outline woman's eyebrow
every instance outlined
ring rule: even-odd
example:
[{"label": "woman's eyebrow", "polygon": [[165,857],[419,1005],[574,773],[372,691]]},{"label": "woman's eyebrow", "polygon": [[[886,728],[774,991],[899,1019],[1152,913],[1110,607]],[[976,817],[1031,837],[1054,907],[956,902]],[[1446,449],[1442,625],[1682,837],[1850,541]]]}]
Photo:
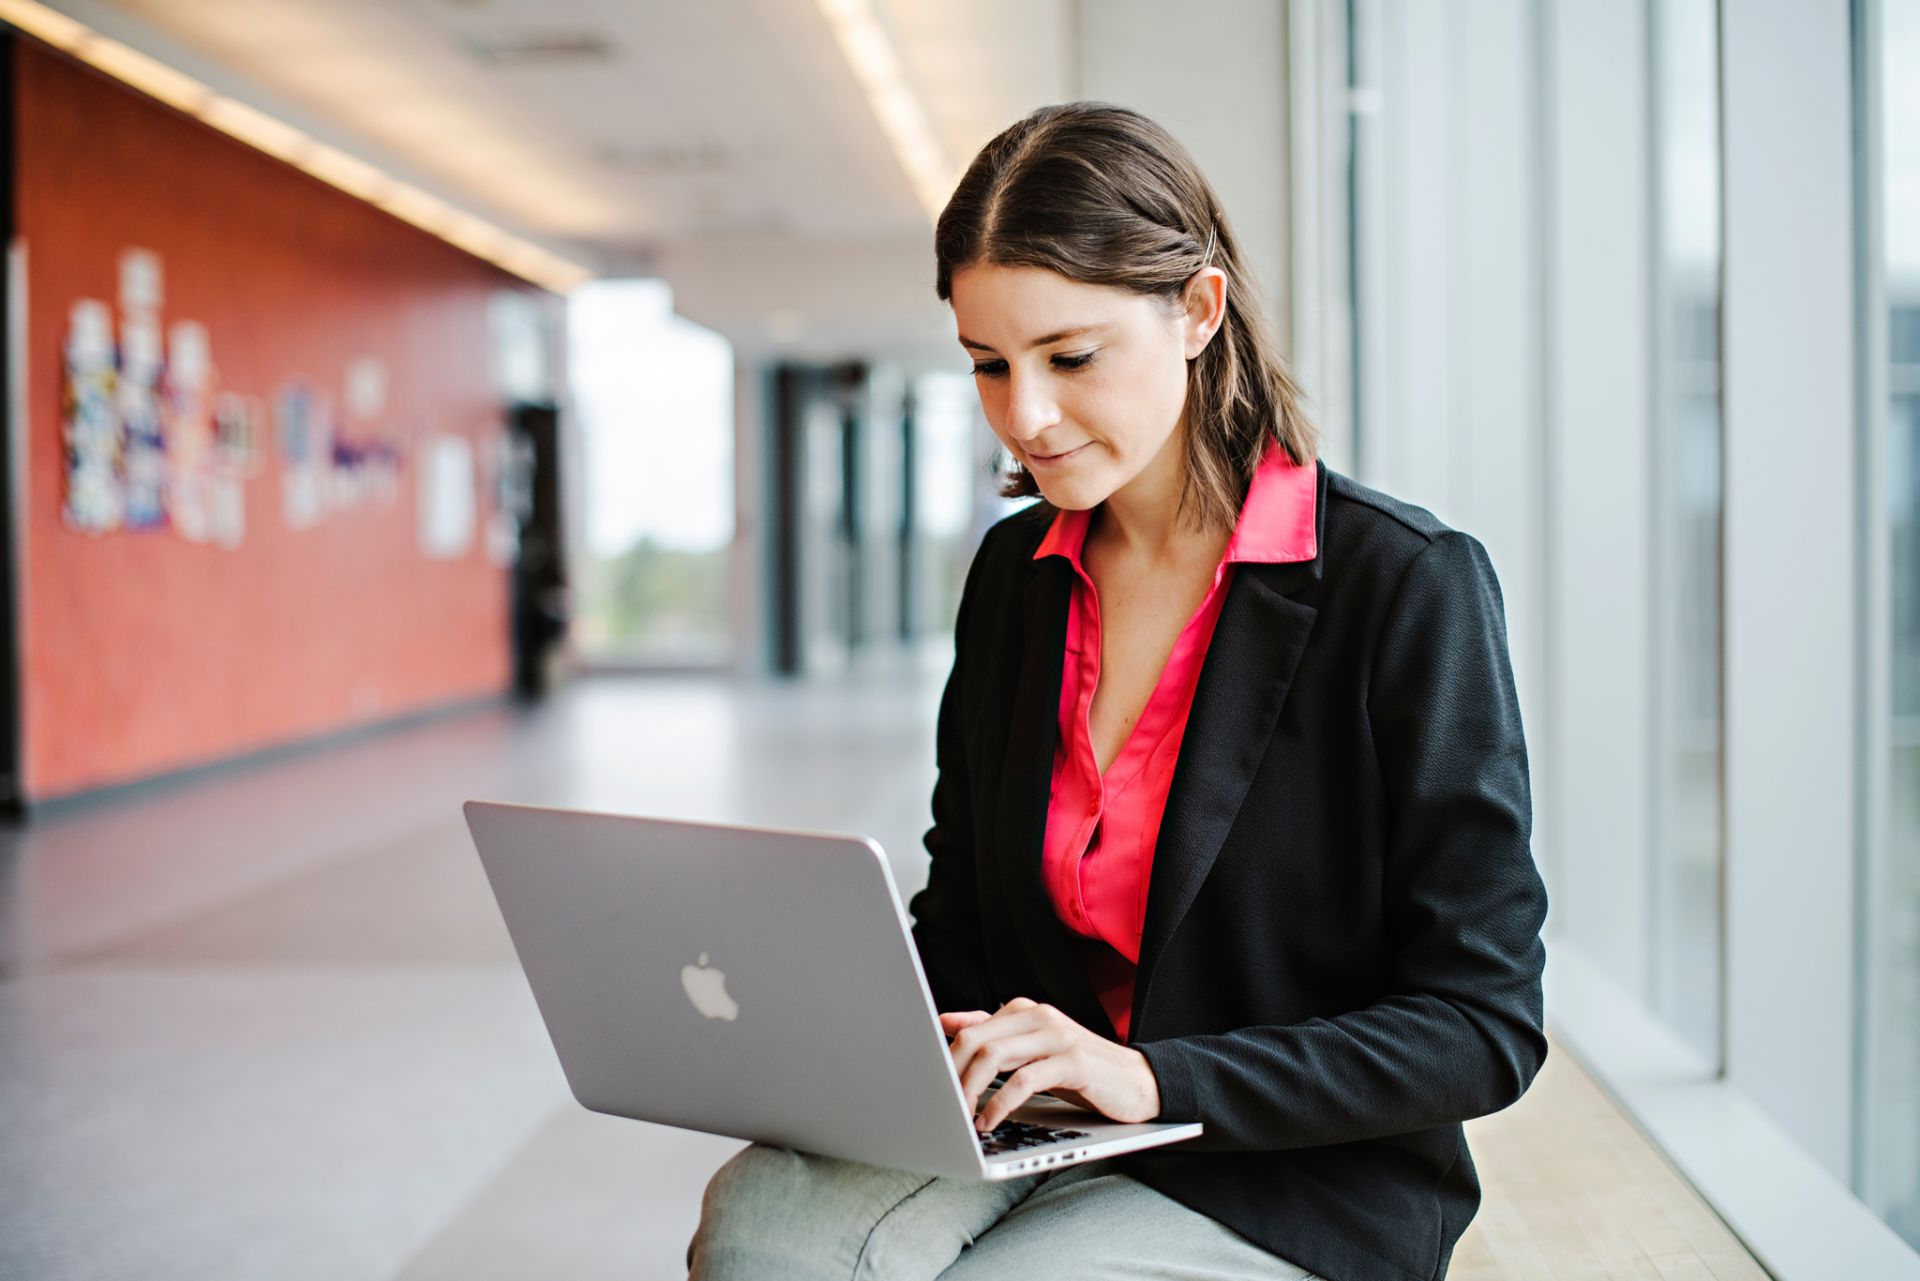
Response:
[{"label": "woman's eyebrow", "polygon": [[[1087,324],[1064,329],[1036,338],[1027,345],[1029,349],[1036,348],[1101,330],[1107,326],[1095,324]],[[960,335],[959,340],[962,346],[970,349],[991,352],[994,348]]]}]

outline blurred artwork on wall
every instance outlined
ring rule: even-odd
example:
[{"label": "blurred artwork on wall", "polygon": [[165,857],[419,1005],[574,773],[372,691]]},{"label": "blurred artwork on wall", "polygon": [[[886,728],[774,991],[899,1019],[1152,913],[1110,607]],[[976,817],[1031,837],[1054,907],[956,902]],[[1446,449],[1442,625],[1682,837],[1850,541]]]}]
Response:
[{"label": "blurred artwork on wall", "polygon": [[[62,431],[65,466],[64,521],[69,528],[87,533],[169,528],[190,543],[236,549],[245,538],[247,482],[264,470],[263,410],[260,398],[221,387],[208,327],[193,320],[162,321],[162,265],[156,253],[132,248],[121,255],[119,308],[96,298],[73,303],[63,355]],[[283,517],[292,530],[311,529],[331,513],[368,504],[390,509],[398,504],[406,452],[401,436],[385,427],[387,372],[384,362],[371,355],[349,361],[343,376],[347,422],[336,416],[332,399],[302,378],[284,383],[273,400]]]},{"label": "blurred artwork on wall", "polygon": [[62,420],[66,481],[64,519],[69,528],[89,533],[170,528],[190,542],[239,547],[245,532],[244,481],[258,470],[257,412],[242,398],[219,392],[206,326],[190,320],[176,321],[162,338],[163,271],[159,256],[144,249],[127,249],[119,259],[118,339],[113,308],[103,300],[83,299],[72,304],[66,345]]},{"label": "blurred artwork on wall", "polygon": [[65,349],[65,369],[62,419],[66,482],[64,520],[70,528],[87,532],[101,532],[118,528],[121,522],[120,460],[122,436],[115,389],[116,375],[111,309],[100,300],[81,300],[73,305]]},{"label": "blurred artwork on wall", "polygon": [[238,462],[223,450],[214,422],[210,349],[206,328],[196,322],[179,322],[171,328],[166,382],[167,498],[168,516],[177,532],[188,541],[238,547],[244,535],[244,477]]},{"label": "blurred artwork on wall", "polygon": [[386,408],[387,371],[384,362],[371,355],[360,355],[348,362],[344,378],[346,407],[350,418],[362,423],[377,422]]},{"label": "blurred artwork on wall", "polygon": [[262,470],[261,430],[262,410],[260,399],[231,391],[221,391],[215,400],[214,421],[217,447],[240,476],[249,480]]},{"label": "blurred artwork on wall", "polygon": [[[290,529],[308,530],[332,513],[371,503],[390,508],[397,503],[406,451],[395,437],[372,430],[345,435],[330,398],[301,381],[284,385],[276,398],[276,437],[280,453],[283,514]],[[350,403],[358,396],[351,375],[348,382]]]},{"label": "blurred artwork on wall", "polygon": [[334,441],[329,483],[329,506],[338,509],[369,503],[389,509],[398,503],[404,447],[396,434],[382,425],[386,417],[388,376],[386,363],[373,355],[360,355],[347,362],[344,378],[346,416],[343,428]]},{"label": "blurred artwork on wall", "polygon": [[121,341],[117,391],[123,436],[123,524],[132,529],[156,529],[168,524],[166,501],[167,472],[166,435],[163,419],[161,382],[164,365],[160,315],[162,281],[159,257],[147,250],[129,249],[122,254],[120,277]]},{"label": "blurred artwork on wall", "polygon": [[285,384],[275,397],[276,441],[279,453],[283,516],[288,527],[297,531],[316,526],[323,513],[325,470],[331,456],[333,431],[330,405],[304,383]]},{"label": "blurred artwork on wall", "polygon": [[402,447],[391,438],[375,437],[356,440],[335,438],[328,476],[328,503],[331,510],[339,510],[367,503],[390,509],[398,503],[399,478],[404,458]]},{"label": "blurred artwork on wall", "polygon": [[422,553],[431,558],[444,559],[464,556],[471,550],[474,541],[476,506],[476,473],[474,453],[470,442],[463,436],[443,435],[430,438],[423,452],[423,463],[419,475],[418,542]]}]

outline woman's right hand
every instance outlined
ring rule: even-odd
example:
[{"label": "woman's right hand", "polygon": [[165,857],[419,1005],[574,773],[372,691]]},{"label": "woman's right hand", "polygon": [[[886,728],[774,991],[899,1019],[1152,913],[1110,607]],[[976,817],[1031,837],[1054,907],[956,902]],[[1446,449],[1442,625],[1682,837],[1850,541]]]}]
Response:
[{"label": "woman's right hand", "polygon": [[[1127,1123],[1149,1121],[1158,1116],[1161,1107],[1157,1081],[1143,1054],[1092,1032],[1055,1007],[1018,996],[991,1015],[981,1011],[951,1012],[939,1016],[969,1109],[976,1110],[976,1130],[989,1131],[1037,1093],[1048,1093],[1084,1109]],[[984,1090],[1001,1070],[1012,1072],[998,1093],[981,1105]]]}]

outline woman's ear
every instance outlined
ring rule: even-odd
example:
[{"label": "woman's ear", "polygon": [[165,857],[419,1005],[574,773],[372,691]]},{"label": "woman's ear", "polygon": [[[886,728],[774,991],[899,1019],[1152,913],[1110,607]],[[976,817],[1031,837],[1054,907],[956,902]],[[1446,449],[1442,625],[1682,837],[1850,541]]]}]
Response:
[{"label": "woman's ear", "polygon": [[1197,358],[1224,322],[1226,310],[1227,279],[1221,268],[1208,266],[1198,270],[1188,281],[1183,291],[1185,356],[1189,360]]}]

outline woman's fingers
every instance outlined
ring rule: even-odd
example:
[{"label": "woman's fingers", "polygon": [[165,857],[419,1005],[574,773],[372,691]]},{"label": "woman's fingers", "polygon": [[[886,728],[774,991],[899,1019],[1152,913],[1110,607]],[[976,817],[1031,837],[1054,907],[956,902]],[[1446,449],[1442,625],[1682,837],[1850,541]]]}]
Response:
[{"label": "woman's fingers", "polygon": [[[977,1064],[988,1065],[985,1075],[987,1080],[1009,1063],[1005,1058],[984,1060],[979,1056],[1010,1038],[1023,1036],[1038,1030],[1039,1025],[1032,1014],[1024,1011],[996,1014],[992,1018],[960,1028],[950,1041],[949,1050],[957,1074],[964,1084]],[[983,1085],[967,1093],[969,1100],[975,1098]]]},{"label": "woman's fingers", "polygon": [[1065,1059],[1063,1055],[1034,1060],[1013,1073],[1008,1080],[980,1112],[980,1119],[977,1128],[983,1132],[990,1131],[1036,1093],[1054,1088],[1065,1079]]},{"label": "woman's fingers", "polygon": [[1004,1004],[992,1014],[982,1010],[942,1012],[937,1016],[944,1035],[951,1038],[961,1029],[1007,1013],[1036,1007],[1038,1003],[1022,996]]},{"label": "woman's fingers", "polygon": [[1021,1067],[1062,1047],[1042,1031],[995,1040],[979,1048],[961,1071],[960,1079],[964,1095],[970,1108],[977,1108],[980,1098],[998,1072]]}]

